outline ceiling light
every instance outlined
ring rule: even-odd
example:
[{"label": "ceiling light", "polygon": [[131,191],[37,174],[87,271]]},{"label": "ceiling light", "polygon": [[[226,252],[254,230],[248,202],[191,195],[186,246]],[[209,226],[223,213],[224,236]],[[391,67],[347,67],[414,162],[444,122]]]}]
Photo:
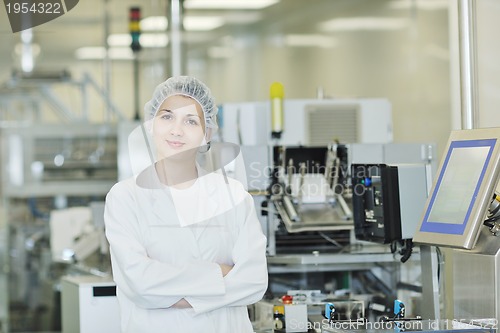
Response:
[{"label": "ceiling light", "polygon": [[[166,47],[168,44],[168,37],[166,33],[144,33],[139,36],[141,46],[145,48],[157,48]],[[132,41],[130,34],[113,34],[109,36],[107,40],[110,47],[123,47],[130,46]]]},{"label": "ceiling light", "polygon": [[76,50],[75,53],[76,58],[81,60],[100,59],[104,59],[106,52],[104,47],[83,47]]},{"label": "ceiling light", "polygon": [[141,20],[141,31],[166,31],[168,26],[168,21],[166,17],[164,16],[150,16],[152,17],[148,17]]},{"label": "ceiling light", "polygon": [[188,31],[206,31],[215,29],[223,25],[224,21],[222,17],[202,16],[186,16],[183,21],[184,28]]},{"label": "ceiling light", "polygon": [[140,42],[143,47],[148,48],[159,48],[166,47],[168,44],[168,37],[166,33],[160,33],[152,34],[154,33],[150,33],[146,34],[141,34],[140,38]]},{"label": "ceiling light", "polygon": [[262,9],[275,4],[279,2],[279,0],[185,0],[184,4],[184,8],[191,9]]},{"label": "ceiling light", "polygon": [[133,52],[130,47],[116,47],[112,48],[109,48],[109,55],[110,59],[119,60],[124,60],[133,59],[134,57]]},{"label": "ceiling light", "polygon": [[402,9],[407,10],[415,7],[420,10],[443,10],[449,8],[449,0],[396,0],[398,1],[393,1],[389,3],[388,7],[391,9]]},{"label": "ceiling light", "polygon": [[261,14],[258,12],[232,12],[224,16],[225,23],[236,24],[242,25],[243,24],[249,24],[257,22],[261,19]]},{"label": "ceiling light", "polygon": [[[183,19],[183,25],[185,30],[190,31],[203,31],[212,30],[221,26],[225,23],[225,19],[219,16],[185,16]],[[162,16],[151,16],[141,20],[141,32],[155,32],[166,31],[168,27],[168,21],[166,17]],[[245,24],[256,22],[260,19],[260,14],[245,13],[243,14],[234,14],[228,16],[228,22],[234,23]]]},{"label": "ceiling light", "polygon": [[348,31],[371,30],[396,30],[404,28],[408,26],[408,20],[403,18],[394,18],[372,17],[354,17],[352,18],[342,18],[334,19],[320,23],[319,28],[323,31]]},{"label": "ceiling light", "polygon": [[316,34],[290,34],[285,36],[284,41],[285,45],[289,46],[304,47],[314,47],[327,48],[331,48],[337,45],[337,41],[333,38],[328,36]]},{"label": "ceiling light", "polygon": [[32,28],[30,28],[25,30],[24,30],[20,32],[21,41],[24,43],[31,43],[33,40],[33,32]]},{"label": "ceiling light", "polygon": [[210,47],[208,50],[208,56],[211,58],[229,58],[233,56],[234,52],[233,48],[228,47],[214,46],[215,47]]},{"label": "ceiling light", "polygon": [[108,36],[107,41],[109,46],[112,47],[117,47],[130,46],[132,41],[132,38],[130,34],[126,34],[125,33],[121,34],[112,34]]},{"label": "ceiling light", "polygon": [[[104,47],[83,47],[76,50],[75,55],[77,59],[82,60],[102,60],[106,55],[106,51]],[[109,49],[109,55],[110,59],[117,60],[130,60],[134,58],[132,50],[128,47],[113,47]]]},{"label": "ceiling light", "polygon": [[15,51],[16,56],[22,56],[23,52],[26,48],[27,46],[31,48],[30,52],[31,51],[35,57],[39,55],[41,51],[40,45],[36,43],[28,44],[17,43],[14,48],[14,53]]}]

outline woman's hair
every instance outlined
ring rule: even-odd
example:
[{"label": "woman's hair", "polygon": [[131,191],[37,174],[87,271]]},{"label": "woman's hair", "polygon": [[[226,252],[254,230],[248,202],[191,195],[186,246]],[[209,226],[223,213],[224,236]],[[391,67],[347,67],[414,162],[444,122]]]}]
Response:
[{"label": "woman's hair", "polygon": [[217,123],[216,116],[218,111],[213,97],[209,88],[202,82],[194,77],[186,76],[179,76],[175,77],[171,77],[157,86],[155,89],[151,100],[146,103],[144,108],[146,121],[153,119],[162,103],[169,97],[175,95],[182,95],[194,99],[201,107],[203,112],[206,128],[217,129]]}]

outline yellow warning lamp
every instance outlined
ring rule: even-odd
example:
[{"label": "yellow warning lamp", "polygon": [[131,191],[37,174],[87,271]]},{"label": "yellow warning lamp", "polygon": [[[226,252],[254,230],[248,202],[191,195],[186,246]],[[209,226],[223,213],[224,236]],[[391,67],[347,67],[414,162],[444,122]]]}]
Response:
[{"label": "yellow warning lamp", "polygon": [[273,139],[279,139],[284,129],[284,119],[283,108],[284,90],[283,85],[279,82],[275,82],[271,84],[270,90],[271,108],[271,134]]}]

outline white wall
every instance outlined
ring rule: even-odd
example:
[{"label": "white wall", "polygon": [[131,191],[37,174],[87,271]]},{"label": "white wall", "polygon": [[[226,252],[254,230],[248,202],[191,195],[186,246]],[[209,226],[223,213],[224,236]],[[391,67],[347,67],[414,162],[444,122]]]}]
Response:
[{"label": "white wall", "polygon": [[[442,149],[448,137],[451,126],[450,89],[450,67],[448,45],[448,10],[415,10],[403,10],[390,13],[394,16],[409,19],[410,25],[405,29],[394,31],[339,32],[331,35],[339,41],[334,48],[288,48],[268,43],[269,36],[259,36],[258,41],[253,40],[237,51],[231,59],[206,61],[205,71],[200,73],[207,81],[220,101],[268,100],[269,88],[273,81],[280,81],[285,85],[285,98],[315,98],[317,87],[322,86],[326,94],[335,97],[381,97],[390,99],[393,106],[394,136],[396,142],[432,141],[438,143],[438,149]],[[388,12],[373,5],[359,16],[385,16]]]},{"label": "white wall", "polygon": [[495,127],[500,126],[500,42],[497,31],[500,31],[500,1],[496,0],[481,0],[476,3],[477,45],[478,71],[479,116],[479,127]]}]

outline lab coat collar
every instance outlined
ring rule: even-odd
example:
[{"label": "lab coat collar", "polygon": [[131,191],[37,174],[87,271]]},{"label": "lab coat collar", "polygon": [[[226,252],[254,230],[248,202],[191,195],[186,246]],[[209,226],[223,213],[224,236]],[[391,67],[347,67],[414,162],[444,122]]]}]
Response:
[{"label": "lab coat collar", "polygon": [[[157,178],[151,189],[146,190],[151,194],[152,210],[156,216],[155,221],[150,221],[150,223],[164,225],[173,225],[180,226],[180,222],[169,187],[160,183],[153,166],[149,171],[155,174],[148,177],[151,179]],[[203,223],[199,226],[206,226],[210,220],[210,218],[215,216],[219,205],[216,199],[217,186],[221,186],[215,180],[212,174],[207,173],[203,170],[198,169],[199,177],[197,181],[198,183],[200,196],[197,207],[192,207],[196,211],[195,216],[197,223]]]}]

